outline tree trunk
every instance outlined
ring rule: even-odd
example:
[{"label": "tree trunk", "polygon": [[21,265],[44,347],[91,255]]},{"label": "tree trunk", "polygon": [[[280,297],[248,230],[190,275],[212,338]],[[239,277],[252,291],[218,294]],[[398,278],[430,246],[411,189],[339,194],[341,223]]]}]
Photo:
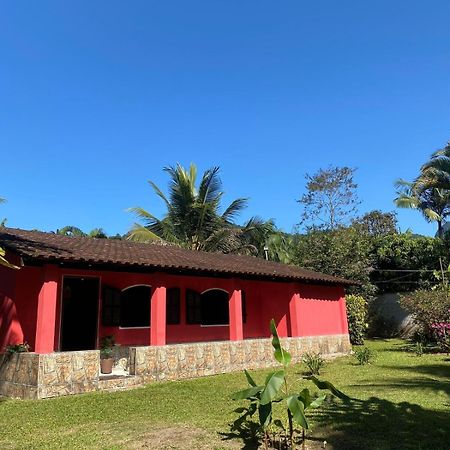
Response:
[{"label": "tree trunk", "polygon": [[438,236],[439,238],[443,238],[444,230],[443,231],[442,221],[438,220],[440,221],[437,221],[438,225]]}]

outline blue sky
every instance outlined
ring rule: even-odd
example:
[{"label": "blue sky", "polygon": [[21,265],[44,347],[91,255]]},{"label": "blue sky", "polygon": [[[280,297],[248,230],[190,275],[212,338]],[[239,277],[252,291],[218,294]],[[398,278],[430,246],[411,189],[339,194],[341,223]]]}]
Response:
[{"label": "blue sky", "polygon": [[[446,1],[312,1],[111,1],[27,1],[4,0],[0,8],[0,140],[1,172],[0,195],[9,201],[0,208],[0,217],[8,217],[8,226],[54,230],[70,223],[86,230],[102,226],[108,233],[126,232],[134,220],[125,208],[138,205],[160,216],[164,208],[146,182],[150,179],[165,189],[168,180],[161,169],[170,164],[196,162],[200,170],[219,164],[228,202],[237,197],[250,197],[250,205],[241,220],[253,215],[275,219],[278,226],[289,232],[299,220],[300,210],[295,200],[303,194],[304,174],[332,165],[356,167],[362,213],[374,209],[393,211],[394,180],[399,177],[412,179],[426,158],[450,139],[450,3]],[[435,227],[427,224],[416,211],[398,211],[401,228],[432,235]]]}]

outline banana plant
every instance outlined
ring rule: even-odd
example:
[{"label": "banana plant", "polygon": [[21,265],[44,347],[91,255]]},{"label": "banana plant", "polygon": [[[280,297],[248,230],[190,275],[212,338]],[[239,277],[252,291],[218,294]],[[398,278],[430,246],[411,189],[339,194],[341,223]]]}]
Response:
[{"label": "banana plant", "polygon": [[[289,444],[292,448],[294,444],[294,423],[302,428],[303,444],[305,440],[305,430],[310,429],[305,411],[320,407],[327,397],[326,393],[315,396],[307,387],[298,392],[291,392],[288,382],[287,372],[292,360],[291,354],[282,347],[275,322],[272,318],[270,324],[270,329],[272,337],[272,345],[274,349],[274,358],[283,367],[273,372],[269,373],[263,384],[258,384],[247,370],[244,371],[249,387],[233,394],[232,399],[237,400],[246,400],[250,403],[246,406],[238,408],[234,411],[241,415],[231,424],[232,430],[238,430],[246,421],[250,421],[258,413],[259,426],[263,433],[266,448],[268,448],[268,428],[272,423],[276,426],[285,430],[283,423],[280,419],[273,419],[273,406],[277,403],[284,403],[283,409],[286,413]],[[350,400],[347,396],[327,381],[321,380],[314,376],[308,376],[303,378],[313,383],[319,390],[326,391],[343,400]]]}]

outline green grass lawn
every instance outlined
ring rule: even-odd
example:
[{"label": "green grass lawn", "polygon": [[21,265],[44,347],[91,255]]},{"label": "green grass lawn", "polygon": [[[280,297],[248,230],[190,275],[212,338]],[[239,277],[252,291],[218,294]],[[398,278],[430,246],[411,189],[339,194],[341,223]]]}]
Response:
[{"label": "green grass lawn", "polygon": [[[17,401],[9,400],[0,402],[0,449],[55,448],[110,449],[133,448],[174,449],[200,449],[255,448],[241,439],[223,440],[229,432],[228,423],[236,416],[231,412],[240,404],[230,400],[230,393],[247,386],[243,373],[234,373],[186,381],[158,383],[130,391],[113,393],[98,393],[36,401]],[[450,449],[450,360],[448,356],[424,354],[421,358],[401,350],[405,343],[398,340],[380,341],[367,343],[377,354],[375,362],[367,366],[357,366],[353,357],[339,358],[327,364],[320,377],[332,382],[353,399],[349,405],[339,402],[328,402],[321,411],[315,411],[311,419],[314,428],[309,434],[309,448],[318,448],[317,442],[328,441],[326,449]],[[253,371],[257,379],[262,380],[267,371]],[[292,372],[301,374],[303,367],[299,365],[292,368]]]}]

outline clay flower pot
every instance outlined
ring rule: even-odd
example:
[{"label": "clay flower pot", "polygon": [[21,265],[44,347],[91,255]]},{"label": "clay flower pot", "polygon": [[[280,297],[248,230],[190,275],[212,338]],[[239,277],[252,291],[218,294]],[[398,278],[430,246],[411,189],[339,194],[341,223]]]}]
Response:
[{"label": "clay flower pot", "polygon": [[105,358],[100,360],[100,366],[102,375],[103,374],[111,374],[114,362],[114,359],[112,358]]},{"label": "clay flower pot", "polygon": [[111,374],[112,372],[114,361],[114,354],[113,349],[115,345],[115,340],[113,335],[109,335],[101,338],[100,343],[100,368],[102,374]]}]

